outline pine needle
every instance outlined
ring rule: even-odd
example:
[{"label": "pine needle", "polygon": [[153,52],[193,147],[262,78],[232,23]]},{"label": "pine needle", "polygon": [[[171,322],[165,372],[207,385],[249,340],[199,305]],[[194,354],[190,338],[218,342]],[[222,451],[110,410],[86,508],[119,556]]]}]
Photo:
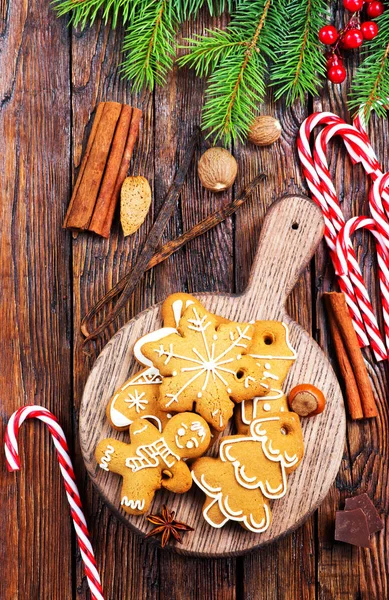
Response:
[{"label": "pine needle", "polygon": [[278,99],[285,95],[287,105],[291,105],[299,98],[302,102],[307,94],[316,95],[325,73],[325,58],[323,54],[323,48],[318,39],[318,32],[325,23],[324,15],[327,11],[327,2],[323,0],[281,0],[279,4],[279,9],[282,14],[282,41],[277,55],[277,59],[273,66],[271,75],[272,85],[279,85],[274,97]]},{"label": "pine needle", "polygon": [[381,117],[386,117],[386,107],[389,103],[389,11],[387,8],[384,13],[376,20],[379,27],[379,33],[373,40],[367,43],[362,55],[364,59],[362,63],[357,70],[353,80],[350,95],[349,105],[351,109],[357,112],[361,109],[365,121],[368,122],[373,110]]},{"label": "pine needle", "polygon": [[213,135],[216,142],[221,139],[227,144],[238,138],[243,140],[258,110],[258,104],[263,101],[266,89],[265,80],[267,71],[266,60],[275,58],[274,48],[279,44],[279,27],[280,19],[276,0],[241,0],[232,16],[230,24],[225,31],[217,30],[211,31],[205,36],[196,36],[184,47],[190,51],[179,60],[180,65],[187,65],[194,68],[199,75],[211,74],[208,85],[203,113],[203,128],[209,130],[208,136]]}]

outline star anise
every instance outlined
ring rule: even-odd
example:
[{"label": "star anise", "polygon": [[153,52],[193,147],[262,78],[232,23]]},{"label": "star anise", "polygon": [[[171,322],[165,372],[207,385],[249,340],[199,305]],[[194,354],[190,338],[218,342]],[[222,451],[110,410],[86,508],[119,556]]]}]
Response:
[{"label": "star anise", "polygon": [[170,511],[164,504],[160,515],[156,515],[150,514],[146,517],[150,523],[156,526],[145,536],[146,538],[162,534],[161,547],[164,548],[172,535],[177,542],[182,543],[182,539],[179,531],[194,531],[194,529],[188,525],[174,519],[175,513],[174,511]]}]

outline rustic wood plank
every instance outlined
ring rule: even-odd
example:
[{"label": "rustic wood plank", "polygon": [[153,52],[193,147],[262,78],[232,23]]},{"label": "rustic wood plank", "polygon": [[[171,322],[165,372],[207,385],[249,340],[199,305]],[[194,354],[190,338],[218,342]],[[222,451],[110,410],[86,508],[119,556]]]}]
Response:
[{"label": "rustic wood plank", "polygon": [[[124,31],[120,28],[113,32],[98,21],[95,26],[82,32],[73,32],[72,49],[73,156],[74,170],[79,166],[93,116],[92,111],[98,102],[104,100],[115,100],[137,106],[144,111],[139,142],[134,154],[130,170],[134,174],[142,174],[152,182],[154,177],[153,124],[152,94],[146,93],[139,96],[132,95],[128,84],[120,77],[118,70],[121,59],[120,50]],[[99,346],[88,348],[92,355],[88,357],[82,352],[79,328],[81,318],[87,311],[128,269],[135,259],[155,215],[150,211],[145,224],[135,235],[125,240],[120,230],[119,220],[115,219],[111,236],[107,241],[87,233],[79,235],[73,241],[73,270],[74,378],[74,400],[77,413],[86,378]],[[86,498],[93,545],[96,549],[104,589],[108,598],[136,597],[154,599],[158,594],[158,558],[155,548],[143,542],[114,518],[93,489],[80,459],[77,464],[77,474]],[[134,313],[144,308],[154,300],[154,291],[151,285],[152,275],[147,276],[135,293],[127,309],[110,329],[100,344],[104,344],[119,324],[123,323]],[[81,561],[77,565],[77,581],[78,597],[89,598]],[[77,441],[76,450],[79,457],[79,446]]]},{"label": "rustic wood plank", "polygon": [[[347,421],[347,437],[342,464],[334,487],[318,511],[318,593],[320,599],[346,598],[377,599],[388,597],[388,556],[384,549],[388,547],[388,526],[375,536],[370,550],[357,549],[334,541],[334,520],[336,510],[343,508],[345,498],[363,492],[367,492],[384,518],[388,510],[388,483],[387,428],[389,413],[387,400],[388,378],[387,364],[378,364],[373,357],[370,349],[363,350],[378,406],[379,416],[375,419],[358,422]],[[344,213],[347,217],[368,214],[367,202],[369,185],[368,178],[359,166],[353,167],[340,141],[331,142],[328,154],[331,172],[341,199]],[[323,243],[317,255],[316,274],[318,339],[330,356],[334,355],[327,333],[327,326],[321,301],[321,292],[336,289],[333,269],[330,263],[327,250]],[[355,236],[355,246],[364,277],[375,307],[380,307],[374,244],[367,233],[363,232]],[[333,86],[329,84],[325,88],[320,100],[315,101],[315,110],[331,110],[350,123],[350,116],[346,108],[347,86]],[[377,154],[386,171],[388,167],[388,122],[373,117],[368,131]],[[355,55],[347,59],[349,81],[351,79],[359,58]],[[339,19],[344,18],[340,11]]]},{"label": "rustic wood plank", "polygon": [[[69,263],[70,247],[61,228],[66,198],[69,191],[69,159],[70,147],[69,50],[66,20],[58,21],[49,4],[32,0],[28,3],[2,2],[0,22],[0,134],[3,142],[0,156],[1,190],[0,217],[1,339],[0,349],[2,404],[1,440],[5,424],[13,411],[27,403],[37,403],[50,409],[58,416],[71,444],[71,378],[70,361],[71,303]],[[5,460],[1,461],[0,559],[1,563],[0,597],[9,600],[24,598],[73,598],[72,565],[72,529],[68,506],[51,438],[44,425],[35,421],[24,425],[20,437],[22,472],[10,474],[6,471]]]}]

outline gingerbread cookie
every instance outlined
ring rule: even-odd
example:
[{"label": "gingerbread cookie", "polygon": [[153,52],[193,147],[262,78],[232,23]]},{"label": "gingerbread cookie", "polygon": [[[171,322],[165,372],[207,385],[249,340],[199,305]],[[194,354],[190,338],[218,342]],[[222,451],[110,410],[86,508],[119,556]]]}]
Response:
[{"label": "gingerbread cookie", "polygon": [[264,368],[264,382],[268,387],[268,394],[263,398],[257,398],[243,402],[236,410],[236,424],[239,433],[247,433],[250,423],[256,418],[269,416],[273,413],[289,411],[287,399],[282,387],[288,372],[296,359],[296,353],[289,340],[289,332],[288,327],[285,323],[276,321],[256,321],[254,325],[254,334],[250,349],[250,356],[256,359],[257,364]]},{"label": "gingerbread cookie", "polygon": [[195,409],[197,413],[203,416],[210,425],[219,431],[224,430],[233,412],[234,403],[268,394],[269,387],[263,380],[265,366],[258,366],[258,360],[247,355],[254,333],[254,324],[230,322],[219,324],[218,318],[207,311],[200,305],[190,304],[185,310],[181,318],[176,332],[151,342],[148,335],[139,340],[142,355],[149,359],[164,378],[160,388],[160,405],[163,410],[181,412]]},{"label": "gingerbread cookie", "polygon": [[[193,305],[202,308],[202,306],[200,302],[190,294],[182,293],[174,293],[167,297],[165,301],[163,302],[161,310],[164,327],[173,327],[177,328],[183,313],[190,305]],[[228,320],[220,316],[216,316],[218,323],[228,323]]]},{"label": "gingerbread cookie", "polygon": [[221,441],[218,458],[203,457],[195,461],[192,467],[192,476],[197,485],[203,490],[207,497],[203,509],[203,516],[212,527],[220,528],[229,520],[238,521],[246,528],[254,532],[263,532],[270,526],[271,518],[269,500],[281,498],[287,492],[287,475],[297,468],[303,456],[304,448],[302,432],[298,416],[293,413],[282,412],[266,418],[256,419],[250,424],[250,436],[235,435],[227,437]]},{"label": "gingerbread cookie", "polygon": [[135,420],[130,426],[130,445],[114,439],[103,439],[98,445],[95,452],[96,459],[101,469],[119,474],[123,479],[120,504],[128,514],[139,515],[148,511],[156,490],[162,487],[176,493],[184,493],[190,489],[192,482],[190,471],[184,460],[196,458],[204,454],[210,444],[210,429],[203,418],[190,412],[173,416],[167,424],[162,433],[150,422],[142,418]]},{"label": "gingerbread cookie", "polygon": [[157,428],[161,431],[172,416],[172,414],[161,410],[159,403],[159,390],[162,378],[157,370],[153,368],[147,368],[127,380],[113,395],[107,407],[106,413],[109,421],[112,427],[118,430],[125,430],[137,419],[141,417],[152,421]]}]

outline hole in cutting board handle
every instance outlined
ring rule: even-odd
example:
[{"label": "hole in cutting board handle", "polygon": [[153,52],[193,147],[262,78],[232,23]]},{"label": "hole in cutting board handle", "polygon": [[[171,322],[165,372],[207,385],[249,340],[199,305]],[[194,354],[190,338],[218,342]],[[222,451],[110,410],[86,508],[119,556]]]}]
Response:
[{"label": "hole in cutting board handle", "polygon": [[291,227],[293,228],[291,229],[297,230],[299,228],[299,224],[296,222],[294,222]]}]

